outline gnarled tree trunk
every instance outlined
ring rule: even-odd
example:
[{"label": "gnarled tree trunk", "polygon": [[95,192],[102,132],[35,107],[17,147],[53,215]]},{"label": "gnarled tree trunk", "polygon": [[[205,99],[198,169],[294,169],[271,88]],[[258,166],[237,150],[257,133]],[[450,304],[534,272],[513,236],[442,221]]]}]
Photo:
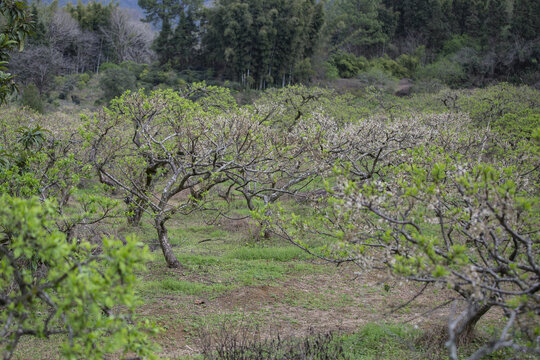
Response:
[{"label": "gnarled tree trunk", "polygon": [[168,266],[168,267],[173,268],[180,268],[182,267],[180,263],[173,253],[172,247],[170,243],[168,237],[168,233],[165,224],[166,220],[158,216],[155,219],[155,226],[158,233],[158,237],[161,248]]},{"label": "gnarled tree trunk", "polygon": [[454,320],[450,321],[449,328],[449,338],[446,344],[450,352],[450,359],[454,360],[458,360],[458,346],[466,343],[470,341],[477,323],[481,318],[484,315],[488,312],[492,305],[469,303],[467,308]]},{"label": "gnarled tree trunk", "polygon": [[472,305],[472,309],[470,310],[469,315],[457,324],[455,332],[458,344],[462,344],[468,342],[473,334],[476,325],[483,315],[487,313],[491,307],[491,305]]}]

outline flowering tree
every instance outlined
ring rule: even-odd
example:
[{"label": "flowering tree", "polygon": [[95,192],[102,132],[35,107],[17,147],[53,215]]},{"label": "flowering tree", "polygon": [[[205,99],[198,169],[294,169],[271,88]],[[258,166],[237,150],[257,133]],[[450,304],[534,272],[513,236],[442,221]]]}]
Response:
[{"label": "flowering tree", "polygon": [[[166,223],[174,214],[191,212],[202,207],[207,194],[217,185],[228,181],[232,172],[248,168],[261,159],[253,148],[262,141],[261,126],[246,113],[236,109],[233,100],[224,89],[196,85],[194,89],[180,93],[169,90],[153,92],[148,96],[142,91],[132,94],[128,93],[112,103],[111,107],[86,120],[84,134],[90,150],[91,160],[103,181],[124,192],[130,200],[130,204],[135,211],[147,212],[151,215],[165,259],[169,267],[177,268],[181,266],[173,253],[168,238]],[[182,199],[176,196],[185,191],[190,192],[189,196]]]},{"label": "flowering tree", "polygon": [[[365,268],[388,268],[394,275],[426,284],[422,291],[429,285],[440,285],[453,290],[465,303],[464,308],[450,317],[448,345],[451,359],[457,359],[457,343],[469,336],[480,318],[491,309],[499,308],[505,316],[506,324],[498,335],[470,357],[477,359],[502,347],[511,347],[519,351],[538,352],[540,271],[539,262],[538,172],[539,136],[523,143],[518,152],[506,152],[494,141],[486,141],[486,134],[460,135],[460,121],[448,121],[455,126],[431,124],[419,118],[409,132],[399,120],[387,126],[371,127],[366,123],[358,125],[374,133],[373,139],[365,139],[360,128],[355,132],[344,128],[338,137],[350,136],[353,151],[344,149],[335,169],[339,185],[328,187],[329,197],[313,201],[313,217],[300,217],[279,208],[273,210],[277,216],[268,221],[276,233],[315,255],[333,262],[352,261]],[[300,239],[313,235],[329,240],[324,251],[315,251]],[[391,129],[402,128],[394,140],[380,143],[375,139],[390,139]],[[377,171],[365,171],[378,164]],[[519,340],[518,333],[524,334],[526,340]],[[370,148],[376,149],[374,158]],[[499,161],[502,152],[504,161]]]}]

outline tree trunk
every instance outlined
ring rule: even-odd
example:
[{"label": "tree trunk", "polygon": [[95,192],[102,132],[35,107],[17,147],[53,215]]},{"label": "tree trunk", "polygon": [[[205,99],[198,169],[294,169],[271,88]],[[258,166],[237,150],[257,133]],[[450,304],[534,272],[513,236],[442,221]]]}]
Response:
[{"label": "tree trunk", "polygon": [[464,344],[470,341],[471,339],[477,323],[481,318],[484,315],[488,312],[492,305],[479,305],[473,307],[472,313],[461,321],[456,327],[456,338],[458,344]]},{"label": "tree trunk", "polygon": [[134,199],[132,195],[128,195],[124,200],[128,207],[128,213],[127,218],[128,224],[135,227],[140,225],[141,220],[144,213],[144,203],[141,199],[137,198]]},{"label": "tree trunk", "polygon": [[169,243],[168,234],[167,230],[165,226],[165,220],[158,216],[157,216],[155,220],[155,226],[158,233],[158,237],[160,245],[166,261],[169,268],[182,268],[180,263],[173,253],[171,244]]},{"label": "tree trunk", "polygon": [[138,227],[140,224],[143,213],[143,209],[137,206],[135,206],[131,213],[128,215],[127,220],[129,225],[136,227]]}]

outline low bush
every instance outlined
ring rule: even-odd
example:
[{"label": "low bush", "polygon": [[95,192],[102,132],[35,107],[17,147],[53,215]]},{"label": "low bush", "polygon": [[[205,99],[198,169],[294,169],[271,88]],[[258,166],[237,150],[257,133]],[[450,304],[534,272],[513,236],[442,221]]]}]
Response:
[{"label": "low bush", "polygon": [[22,93],[21,101],[23,105],[27,106],[40,113],[44,113],[44,105],[40,93],[38,89],[34,84],[30,84],[25,87]]},{"label": "low bush", "polygon": [[111,66],[106,68],[100,80],[100,85],[104,93],[102,99],[103,100],[108,102],[112,99],[121,95],[127,90],[134,90],[136,87],[136,78],[134,74],[126,68],[118,66]]},{"label": "low bush", "polygon": [[369,63],[366,58],[362,57],[358,57],[353,54],[348,53],[344,52],[338,52],[331,57],[330,64],[338,71],[339,77],[344,78],[352,78],[356,76],[361,72],[367,70],[369,67]]},{"label": "low bush", "polygon": [[433,63],[418,68],[415,73],[415,78],[422,80],[429,80],[438,79],[451,88],[457,88],[463,86],[467,80],[467,75],[463,68],[459,63],[451,61],[447,58],[443,58]]}]

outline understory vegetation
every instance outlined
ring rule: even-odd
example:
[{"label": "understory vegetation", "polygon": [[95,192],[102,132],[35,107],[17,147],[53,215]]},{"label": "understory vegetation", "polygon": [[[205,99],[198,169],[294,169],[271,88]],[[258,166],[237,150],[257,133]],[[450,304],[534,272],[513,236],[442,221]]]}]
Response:
[{"label": "understory vegetation", "polygon": [[[512,77],[535,71],[535,24],[517,19],[527,1],[469,2],[493,10],[504,9],[501,19],[470,8],[463,2],[430,2],[432,11],[409,14],[394,1],[300,1],[282,2],[220,1],[206,9],[198,2],[139,1],[149,21],[162,26],[151,50],[148,29],[114,5],[33,5],[14,0],[0,2],[0,345],[2,359],[404,359],[536,359],[540,353],[540,90],[523,82],[487,83],[477,70],[465,71],[454,55],[471,45],[481,65],[491,67],[490,82],[506,69]],[[298,85],[299,74],[313,74],[310,63],[321,31],[335,48],[320,65],[336,78],[333,86]],[[530,41],[524,62],[487,62],[484,57],[491,41],[520,35]],[[181,69],[205,54],[204,43],[185,36],[198,34],[205,25],[204,39],[223,44],[209,59],[214,66],[204,70],[209,81]],[[21,51],[25,43],[36,54],[50,56],[72,70],[42,73],[41,84]],[[446,22],[463,26],[461,38],[440,36]],[[396,79],[413,77],[415,90],[396,89]],[[95,45],[98,56],[88,61],[84,40]],[[469,15],[441,15],[451,5]],[[282,35],[290,40],[279,49],[272,47]],[[419,31],[420,20],[429,20],[429,32]],[[397,51],[411,42],[417,45],[412,52]],[[74,43],[61,40],[69,29]],[[122,37],[126,28],[140,37]],[[468,81],[483,88],[461,88]],[[266,31],[248,32],[259,23]],[[159,64],[143,64],[156,55]],[[18,67],[23,70],[16,76],[7,72]],[[201,51],[183,53],[190,45]],[[138,41],[131,49],[126,39]],[[256,36],[254,42],[239,34]]]}]

